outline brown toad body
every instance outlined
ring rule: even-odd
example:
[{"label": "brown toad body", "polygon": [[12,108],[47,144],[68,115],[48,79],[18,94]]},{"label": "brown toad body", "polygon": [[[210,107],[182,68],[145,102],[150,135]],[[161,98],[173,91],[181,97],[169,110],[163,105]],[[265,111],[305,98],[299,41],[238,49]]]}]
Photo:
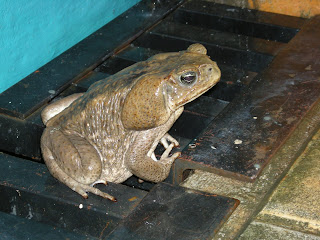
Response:
[{"label": "brown toad body", "polygon": [[[183,111],[183,106],[201,95],[217,83],[220,78],[220,71],[216,64],[206,54],[206,49],[200,44],[193,44],[185,51],[174,53],[168,53],[158,54],[145,61],[137,63],[125,69],[110,77],[97,82],[90,87],[86,93],[75,94],[55,102],[44,109],[42,117],[46,127],[41,139],[41,148],[46,165],[53,176],[84,197],[90,192],[112,200],[116,198],[93,187],[93,184],[110,182],[121,183],[134,174],[142,179],[155,182],[161,182],[168,176],[172,163],[181,153],[169,155],[174,146],[178,146],[178,142],[167,133],[173,124]],[[166,149],[158,161],[154,155],[154,151],[158,143],[162,144]]]}]

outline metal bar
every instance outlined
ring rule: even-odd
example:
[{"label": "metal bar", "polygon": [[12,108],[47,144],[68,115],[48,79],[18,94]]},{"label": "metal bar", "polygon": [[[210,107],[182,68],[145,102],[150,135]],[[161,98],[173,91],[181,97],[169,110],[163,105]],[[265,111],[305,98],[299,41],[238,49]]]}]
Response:
[{"label": "metal bar", "polygon": [[48,239],[53,240],[58,239],[82,240],[93,239],[97,239],[91,237],[88,235],[83,235],[72,232],[67,231],[63,228],[59,228],[33,221],[29,219],[16,216],[0,212],[0,233],[1,239],[35,239],[33,240],[40,239]]},{"label": "metal bar", "polygon": [[244,35],[275,41],[285,42],[289,42],[303,25],[305,20],[301,18],[259,11],[236,7],[204,1],[189,1],[176,11],[174,15],[174,20],[181,23],[187,23],[191,25],[195,25],[223,31],[231,32]]},{"label": "metal bar", "polygon": [[162,183],[156,185],[147,196],[143,199],[139,205],[106,239],[132,240],[145,239],[151,240],[166,239],[183,239],[187,240],[198,239],[211,239],[218,230],[220,226],[224,223],[239,204],[238,200],[215,195]]},{"label": "metal bar", "polygon": [[196,25],[190,25],[189,22],[183,23],[174,22],[174,19],[171,17],[165,19],[162,23],[154,27],[150,32],[154,34],[158,34],[166,36],[168,35],[177,38],[187,39],[200,42],[206,45],[208,44],[221,46],[225,48],[230,48],[247,51],[248,52],[254,52],[272,56],[276,55],[279,50],[287,44],[284,43],[273,41],[242,35],[236,34],[238,33],[227,32],[227,30],[219,31],[212,28],[206,27],[200,27]]},{"label": "metal bar", "polygon": [[194,43],[198,42],[205,45],[208,51],[208,55],[215,61],[219,64],[230,65],[236,68],[240,68],[248,70],[255,72],[259,72],[265,68],[270,63],[273,58],[273,56],[260,53],[256,52],[249,52],[244,50],[233,48],[226,47],[202,41],[198,41],[190,39],[186,36],[186,38],[179,38],[169,35],[164,35],[156,33],[151,32],[146,34],[145,34],[136,40],[134,43],[137,46],[146,48],[150,48],[161,51],[179,51],[187,49],[188,46]]},{"label": "metal bar", "polygon": [[103,237],[109,233],[115,228],[119,221],[125,217],[138,205],[142,198],[146,195],[145,191],[134,189],[121,185],[109,183],[109,186],[99,186],[100,189],[109,193],[117,197],[118,201],[117,203],[112,202],[91,194],[87,200],[83,199],[81,196],[53,178],[48,171],[44,164],[36,163],[0,153],[0,158],[2,166],[0,173],[0,190],[1,194],[0,203],[0,211],[54,226],[81,234],[86,234],[96,237]]}]

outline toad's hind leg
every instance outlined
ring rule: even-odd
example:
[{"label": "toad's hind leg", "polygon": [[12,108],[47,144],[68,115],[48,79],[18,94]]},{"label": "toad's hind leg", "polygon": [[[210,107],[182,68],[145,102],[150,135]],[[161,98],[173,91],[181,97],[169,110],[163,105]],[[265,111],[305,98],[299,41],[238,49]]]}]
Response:
[{"label": "toad's hind leg", "polygon": [[101,182],[100,179],[102,169],[100,157],[92,145],[82,137],[77,135],[66,135],[57,128],[49,127],[44,130],[41,140],[41,148],[45,162],[51,174],[61,182],[65,184],[73,190],[86,198],[88,198],[87,191],[111,200],[116,201],[114,197],[93,187],[94,183]]},{"label": "toad's hind leg", "polygon": [[47,122],[52,118],[61,112],[77,99],[83,95],[83,93],[77,93],[69,96],[65,97],[50,104],[46,107],[44,109],[41,113],[41,117],[44,124],[46,125]]}]

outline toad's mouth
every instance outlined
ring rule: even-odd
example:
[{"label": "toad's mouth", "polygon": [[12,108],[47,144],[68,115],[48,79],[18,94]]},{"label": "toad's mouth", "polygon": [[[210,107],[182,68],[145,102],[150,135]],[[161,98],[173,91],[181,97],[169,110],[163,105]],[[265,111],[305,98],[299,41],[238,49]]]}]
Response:
[{"label": "toad's mouth", "polygon": [[184,96],[184,98],[180,101],[178,105],[173,104],[169,104],[169,107],[171,111],[175,111],[178,108],[190,102],[191,102],[202,95],[206,92],[208,91],[218,83],[220,79],[220,76],[214,80],[212,84],[198,92],[194,92],[192,97],[190,99],[190,94]]},{"label": "toad's mouth", "polygon": [[188,100],[184,103],[182,104],[186,104],[194,100],[202,95],[206,92],[210,90],[212,88],[219,82],[220,78],[220,76],[214,83],[214,84],[204,89],[199,93],[195,95],[195,96]]}]

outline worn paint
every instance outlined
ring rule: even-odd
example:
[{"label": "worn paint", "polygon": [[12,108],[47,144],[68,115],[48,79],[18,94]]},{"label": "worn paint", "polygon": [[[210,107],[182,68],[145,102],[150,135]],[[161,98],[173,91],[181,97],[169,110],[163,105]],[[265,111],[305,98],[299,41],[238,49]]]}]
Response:
[{"label": "worn paint", "polygon": [[277,13],[300,17],[309,18],[315,15],[320,14],[320,0],[302,0],[298,1],[286,0],[267,0],[269,1],[261,0],[248,0],[249,9],[250,8],[256,9],[258,10]]},{"label": "worn paint", "polygon": [[320,0],[301,0],[297,1],[287,0],[206,0],[208,1],[240,7],[248,8],[263,11],[276,13],[299,17],[308,18],[312,17],[320,13]]},{"label": "worn paint", "polygon": [[127,200],[131,201],[129,202],[137,200],[137,197],[135,196]]}]

